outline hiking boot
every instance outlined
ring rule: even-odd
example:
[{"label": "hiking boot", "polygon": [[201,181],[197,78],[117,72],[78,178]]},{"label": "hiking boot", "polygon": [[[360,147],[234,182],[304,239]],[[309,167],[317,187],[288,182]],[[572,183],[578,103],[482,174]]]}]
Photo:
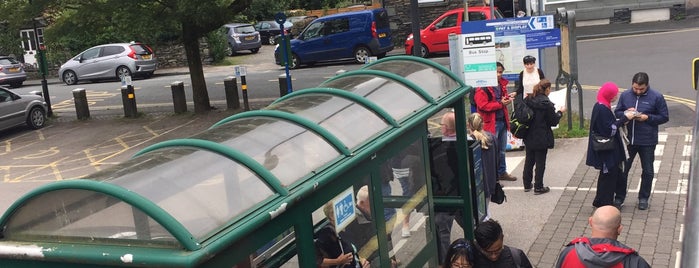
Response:
[{"label": "hiking boot", "polygon": [[549,192],[550,190],[550,188],[546,186],[545,187],[539,188],[534,189],[534,194],[537,195],[543,194]]},{"label": "hiking boot", "polygon": [[516,181],[517,179],[517,177],[511,176],[509,173],[505,172],[498,178],[499,180],[512,181]]},{"label": "hiking boot", "polygon": [[638,208],[640,210],[647,210],[649,206],[648,200],[646,199],[639,199]]}]

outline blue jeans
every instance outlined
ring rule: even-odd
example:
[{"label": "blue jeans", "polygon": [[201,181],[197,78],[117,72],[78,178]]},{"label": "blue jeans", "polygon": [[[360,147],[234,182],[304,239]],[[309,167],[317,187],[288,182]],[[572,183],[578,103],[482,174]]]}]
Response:
[{"label": "blue jeans", "polygon": [[641,178],[641,186],[638,195],[639,200],[642,199],[648,199],[650,195],[654,173],[654,169],[653,164],[656,145],[647,145],[643,146],[639,145],[628,145],[629,159],[626,161],[623,173],[620,179],[618,180],[615,193],[616,193],[615,199],[622,201],[624,201],[627,193],[628,177],[629,171],[637,153],[638,154],[641,162],[642,171]]},{"label": "blue jeans", "polygon": [[498,159],[499,165],[497,171],[498,178],[499,177],[507,172],[506,167],[506,158],[505,154],[507,145],[507,132],[506,125],[504,121],[496,120],[496,125],[495,123],[496,129],[495,138],[497,142],[499,150],[499,155]]}]

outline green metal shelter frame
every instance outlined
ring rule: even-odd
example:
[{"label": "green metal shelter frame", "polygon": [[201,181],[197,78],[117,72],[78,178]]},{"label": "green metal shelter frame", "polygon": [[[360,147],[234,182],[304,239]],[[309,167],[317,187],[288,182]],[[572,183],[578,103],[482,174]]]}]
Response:
[{"label": "green metal shelter frame", "polygon": [[[436,266],[436,247],[433,217],[435,207],[454,207],[463,210],[467,238],[472,238],[473,223],[467,140],[460,138],[456,142],[459,164],[457,177],[462,195],[448,198],[432,196],[430,179],[424,179],[419,197],[382,194],[382,165],[411,145],[418,145],[422,177],[429,178],[428,143],[428,120],[448,108],[455,109],[457,137],[466,137],[464,96],[472,89],[441,65],[418,57],[398,56],[386,58],[327,80],[317,88],[300,90],[281,98],[262,110],[239,113],[220,121],[207,130],[190,138],[165,141],[143,149],[127,161],[80,179],[50,183],[33,190],[15,202],[0,218],[0,267],[236,267],[244,267],[257,250],[284,236],[287,243],[278,247],[279,251],[263,261],[268,266],[279,266],[294,255],[300,267],[315,267],[314,231],[319,225],[310,214],[349,188],[365,182],[369,188],[374,221],[372,226],[377,234],[387,233],[385,209],[411,204],[411,208],[421,207],[426,216],[424,242],[412,252],[413,257],[402,264],[406,267]],[[388,237],[376,234],[380,267],[390,267]]]}]

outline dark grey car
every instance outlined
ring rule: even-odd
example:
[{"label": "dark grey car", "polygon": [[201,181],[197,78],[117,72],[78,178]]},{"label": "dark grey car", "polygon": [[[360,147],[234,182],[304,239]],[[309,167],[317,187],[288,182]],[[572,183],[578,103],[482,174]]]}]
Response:
[{"label": "dark grey car", "polygon": [[[281,34],[281,28],[279,24],[275,21],[261,21],[255,24],[255,29],[260,33],[262,43],[272,45],[276,45],[276,37]],[[288,35],[290,30],[293,25],[293,22],[286,21],[284,24],[285,34]]]},{"label": "dark grey car", "polygon": [[40,94],[40,93],[33,95],[20,95],[15,93],[4,87],[0,87],[0,130],[3,130],[20,125],[25,124],[34,129],[38,129],[44,126],[46,121],[47,106]]},{"label": "dark grey car", "polygon": [[257,53],[261,47],[261,40],[259,32],[255,30],[254,26],[250,24],[244,23],[230,23],[224,25],[226,31],[227,39],[229,47],[229,55],[231,56],[235,55],[240,51],[249,50],[253,53]]}]

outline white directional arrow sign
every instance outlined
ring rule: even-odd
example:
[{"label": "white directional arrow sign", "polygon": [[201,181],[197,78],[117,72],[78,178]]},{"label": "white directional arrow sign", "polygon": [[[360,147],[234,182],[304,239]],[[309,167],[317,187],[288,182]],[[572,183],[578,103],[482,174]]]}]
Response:
[{"label": "white directional arrow sign", "polygon": [[555,25],[553,20],[553,16],[552,15],[548,15],[546,16],[534,16],[529,19],[528,25],[530,30],[542,30],[553,29]]}]

